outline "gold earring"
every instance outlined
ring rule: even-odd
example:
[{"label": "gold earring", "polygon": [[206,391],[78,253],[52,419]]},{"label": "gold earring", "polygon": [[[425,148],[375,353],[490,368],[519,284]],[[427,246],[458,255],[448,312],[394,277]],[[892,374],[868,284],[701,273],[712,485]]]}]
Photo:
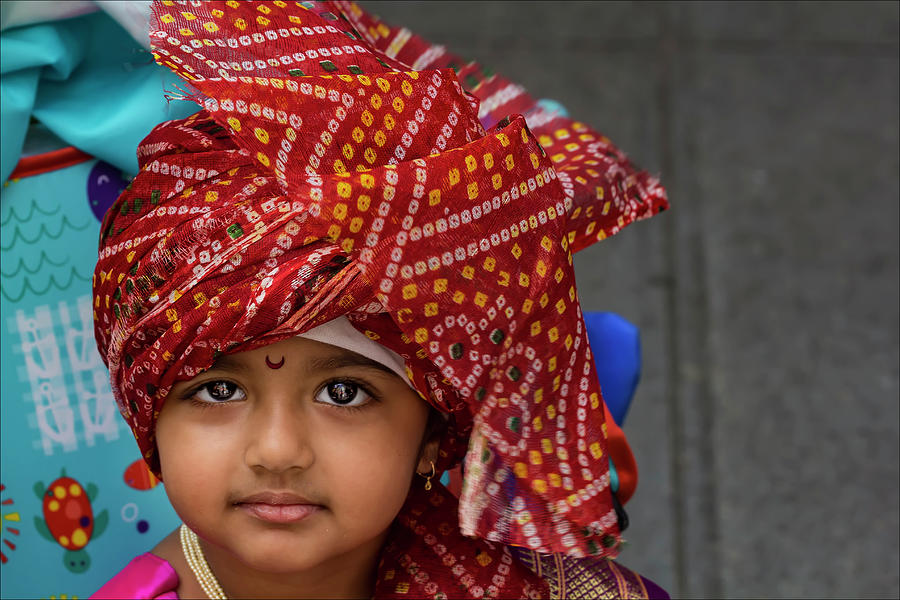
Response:
[{"label": "gold earring", "polygon": [[433,461],[430,461],[431,467],[431,472],[428,476],[417,473],[421,476],[425,477],[426,481],[424,487],[425,491],[430,491],[432,488],[431,480],[434,476],[436,471],[435,470],[435,466]]}]

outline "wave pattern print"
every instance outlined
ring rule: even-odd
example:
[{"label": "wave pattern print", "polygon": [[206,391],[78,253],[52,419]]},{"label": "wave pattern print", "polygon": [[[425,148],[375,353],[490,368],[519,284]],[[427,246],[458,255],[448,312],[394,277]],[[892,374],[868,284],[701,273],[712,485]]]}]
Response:
[{"label": "wave pattern print", "polygon": [[65,291],[69,289],[75,280],[81,280],[87,282],[91,281],[91,277],[83,275],[74,267],[71,267],[66,280],[62,282],[56,280],[56,274],[51,274],[47,283],[43,289],[39,289],[31,286],[31,280],[26,279],[18,294],[14,296],[9,293],[6,285],[0,286],[0,292],[6,300],[17,303],[23,299],[26,293],[30,292],[37,296],[42,296],[53,290]]},{"label": "wave pattern print", "polygon": [[[97,259],[99,224],[89,197],[91,170],[95,160],[21,179],[3,187],[0,214],[2,245],[0,276],[0,310],[5,317],[1,331],[2,347],[11,349],[10,360],[2,362],[2,398],[21,399],[21,407],[11,409],[20,420],[15,434],[17,451],[32,452],[35,461],[61,453],[70,455],[86,448],[119,440],[118,415],[108,382],[108,374],[94,343],[91,292],[92,271]],[[68,460],[78,461],[77,454]]]},{"label": "wave pattern print", "polygon": [[4,304],[22,305],[33,302],[61,299],[71,293],[89,293],[99,225],[93,215],[86,198],[86,184],[92,162],[79,166],[21,179],[4,186],[0,214],[0,251],[3,255],[0,270],[0,296]]},{"label": "wave pattern print", "polygon": [[32,275],[37,274],[45,263],[57,267],[61,267],[65,265],[65,260],[57,262],[49,258],[43,250],[42,250],[37,264],[33,267],[28,267],[25,258],[20,259],[13,272],[8,272],[0,268],[0,275],[5,278],[11,278],[16,277],[22,269],[27,273]]},{"label": "wave pattern print", "polygon": [[67,228],[77,231],[81,231],[90,226],[90,222],[77,226],[70,223],[67,217],[63,216],[61,224],[57,233],[51,233],[49,229],[43,224],[41,224],[38,232],[34,237],[30,238],[19,228],[15,226],[12,236],[12,241],[7,245],[0,245],[0,250],[8,251],[14,246],[19,239],[26,244],[30,245],[35,244],[45,238],[49,238],[55,240],[60,238],[65,232]]},{"label": "wave pattern print", "polygon": [[61,210],[61,206],[57,206],[55,210],[46,210],[41,208],[38,204],[36,200],[33,199],[26,216],[22,217],[18,215],[14,206],[10,207],[9,214],[0,219],[0,226],[6,226],[11,220],[15,220],[18,223],[23,223],[31,221],[35,212],[39,213],[47,218],[56,215]]}]

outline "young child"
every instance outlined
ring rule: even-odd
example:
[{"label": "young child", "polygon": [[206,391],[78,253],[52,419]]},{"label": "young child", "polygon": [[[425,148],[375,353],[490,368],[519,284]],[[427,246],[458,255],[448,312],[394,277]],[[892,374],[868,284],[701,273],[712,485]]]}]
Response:
[{"label": "young child", "polygon": [[[505,102],[478,106],[510,82],[482,76],[468,93],[458,82],[478,67],[445,68],[458,60],[404,30],[391,29],[347,2],[155,2],[150,32],[156,59],[189,82],[203,110],[184,120],[162,123],[138,147],[141,172],[104,218],[94,283],[95,333],[121,411],[184,525],[130,564],[93,597],[100,598],[297,598],[666,597],[657,586],[611,561],[619,546],[618,502],[610,487],[606,419],[574,285],[570,254],[668,206],[656,180],[634,168],[606,139],[584,126],[539,107],[520,90]],[[462,462],[463,484],[459,500],[439,483],[440,473]],[[531,130],[521,115],[495,119],[496,108],[528,115]]]}]

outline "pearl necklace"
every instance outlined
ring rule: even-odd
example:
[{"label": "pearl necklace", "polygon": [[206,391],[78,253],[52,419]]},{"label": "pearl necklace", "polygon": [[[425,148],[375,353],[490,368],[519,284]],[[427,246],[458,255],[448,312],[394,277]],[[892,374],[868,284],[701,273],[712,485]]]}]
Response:
[{"label": "pearl necklace", "polygon": [[180,537],[182,549],[186,560],[201,587],[209,598],[213,600],[228,600],[215,576],[212,572],[205,558],[196,533],[183,524],[180,528]]}]

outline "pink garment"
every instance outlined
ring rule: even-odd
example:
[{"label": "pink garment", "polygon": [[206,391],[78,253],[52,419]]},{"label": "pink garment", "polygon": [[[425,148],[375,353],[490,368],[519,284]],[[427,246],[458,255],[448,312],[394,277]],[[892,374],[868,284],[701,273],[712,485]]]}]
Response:
[{"label": "pink garment", "polygon": [[174,569],[167,561],[150,553],[145,553],[135,558],[121,571],[90,597],[92,600],[115,599],[121,600],[132,599],[179,600],[175,590],[179,582],[179,578]]}]

